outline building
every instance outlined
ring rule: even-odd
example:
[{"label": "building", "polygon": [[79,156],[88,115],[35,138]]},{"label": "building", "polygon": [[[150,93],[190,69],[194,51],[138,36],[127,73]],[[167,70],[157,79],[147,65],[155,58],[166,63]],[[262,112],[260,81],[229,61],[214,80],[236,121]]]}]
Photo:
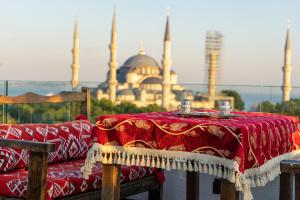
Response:
[{"label": "building", "polygon": [[[169,16],[167,16],[163,43],[164,47],[162,58],[161,65],[152,57],[146,54],[142,43],[137,54],[130,57],[118,68],[116,56],[117,54],[117,36],[116,15],[114,12],[111,33],[111,42],[109,46],[110,54],[109,69],[107,74],[107,78],[105,83],[99,85],[95,94],[98,99],[106,98],[117,104],[124,101],[128,101],[140,106],[146,106],[152,104],[160,105],[168,110],[176,109],[183,98],[187,98],[191,101],[194,108],[213,108],[216,100],[229,100],[233,104],[233,97],[218,96],[213,92],[213,98],[206,94],[187,90],[177,82],[178,77],[175,71],[171,69],[171,40],[170,33]],[[210,91],[213,91],[215,87],[215,75],[212,74],[210,84]],[[212,60],[212,66],[215,67],[216,62]]]}]

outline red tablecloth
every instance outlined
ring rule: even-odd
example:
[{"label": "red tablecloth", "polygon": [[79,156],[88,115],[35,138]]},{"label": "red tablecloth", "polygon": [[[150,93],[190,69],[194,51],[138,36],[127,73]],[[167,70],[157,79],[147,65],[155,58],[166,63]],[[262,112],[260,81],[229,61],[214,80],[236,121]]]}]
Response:
[{"label": "red tablecloth", "polygon": [[[153,113],[113,115],[105,115],[100,117],[97,122],[92,139],[98,143],[90,152],[90,157],[104,163],[115,163],[129,165],[137,165],[157,167],[167,169],[197,171],[202,173],[206,173],[225,178],[235,183],[237,189],[248,193],[250,186],[262,186],[276,177],[280,172],[279,164],[282,159],[295,159],[299,157],[300,153],[298,145],[300,145],[299,124],[299,119],[295,117],[263,113],[235,112],[240,116],[228,119],[206,118],[185,118],[179,117],[171,112],[155,112]],[[97,149],[98,153],[94,154]]]}]

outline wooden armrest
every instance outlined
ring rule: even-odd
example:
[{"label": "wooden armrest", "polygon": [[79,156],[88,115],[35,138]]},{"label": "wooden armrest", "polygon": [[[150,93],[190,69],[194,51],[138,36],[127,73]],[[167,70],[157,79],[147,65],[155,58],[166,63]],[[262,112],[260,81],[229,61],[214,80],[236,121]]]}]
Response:
[{"label": "wooden armrest", "polygon": [[51,143],[36,142],[20,140],[8,139],[0,139],[0,146],[8,147],[13,148],[17,148],[26,149],[33,152],[46,152],[44,153],[54,152],[55,150],[55,144]]},{"label": "wooden armrest", "polygon": [[49,152],[55,152],[55,144],[51,143],[36,142],[19,140],[9,139],[0,139],[0,146],[12,148],[17,148],[26,149],[30,151],[29,155],[28,172],[27,198],[25,199],[32,200],[45,200],[46,191],[46,187],[47,171],[48,165],[47,160]]},{"label": "wooden armrest", "polygon": [[280,169],[282,173],[293,173],[291,172],[298,174],[300,173],[300,161],[298,160],[284,160],[282,161],[281,161],[280,165]]}]

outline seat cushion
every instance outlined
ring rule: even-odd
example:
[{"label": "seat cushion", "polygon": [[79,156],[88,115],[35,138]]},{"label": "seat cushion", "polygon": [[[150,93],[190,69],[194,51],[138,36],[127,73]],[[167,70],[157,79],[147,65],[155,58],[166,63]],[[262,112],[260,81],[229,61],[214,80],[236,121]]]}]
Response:
[{"label": "seat cushion", "polygon": [[[49,163],[54,163],[72,160],[77,159],[85,158],[88,150],[89,149],[90,137],[92,129],[92,125],[89,121],[83,120],[77,120],[77,121],[61,123],[57,124],[0,124],[0,138],[21,140],[43,142],[47,142],[56,144],[56,148],[55,152],[50,153],[48,160]],[[27,151],[23,149],[13,149],[4,147],[0,147],[0,173],[16,169],[21,169],[26,167],[28,160],[29,155]]]},{"label": "seat cushion", "polygon": [[[66,196],[84,192],[100,188],[102,181],[102,165],[100,164],[96,165],[93,169],[91,174],[88,180],[85,180],[82,176],[80,169],[84,164],[84,160],[76,160],[78,161],[73,161],[61,163],[51,164],[48,169],[48,174],[46,186],[46,198],[47,200]],[[27,179],[28,171],[24,170],[19,170],[17,171],[9,172],[4,174],[0,174],[0,196],[12,197],[25,198],[27,193]],[[122,166],[122,174],[120,178],[121,183],[129,182],[131,181],[138,180],[151,175],[155,173],[155,169],[151,168],[141,167],[131,166],[133,167]]]}]

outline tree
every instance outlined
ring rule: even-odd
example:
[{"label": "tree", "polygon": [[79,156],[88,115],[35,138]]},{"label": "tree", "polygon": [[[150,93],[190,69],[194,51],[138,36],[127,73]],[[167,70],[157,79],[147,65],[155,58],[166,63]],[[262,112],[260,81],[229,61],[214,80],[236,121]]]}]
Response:
[{"label": "tree", "polygon": [[296,116],[300,117],[300,99],[291,99],[291,100],[284,102],[273,104],[271,102],[267,101],[262,102],[256,109],[258,111],[260,111],[260,107],[261,107],[263,112],[277,113],[287,115]]},{"label": "tree", "polygon": [[143,112],[159,112],[166,111],[164,108],[156,104],[151,104],[145,107],[142,107],[141,110]]},{"label": "tree", "polygon": [[277,111],[277,110],[276,106],[269,101],[263,101],[258,107],[257,105],[256,111],[260,111],[260,107],[261,108],[263,112],[276,113]]},{"label": "tree", "polygon": [[141,113],[142,111],[142,109],[137,107],[135,104],[128,102],[123,102],[115,106],[115,112],[118,113],[122,114],[129,113]]},{"label": "tree", "polygon": [[279,113],[295,116],[300,116],[300,99],[292,99],[290,100],[285,102],[279,103],[277,103],[275,107],[276,107],[277,112]]},{"label": "tree", "polygon": [[237,91],[233,90],[222,90],[221,93],[222,94],[226,96],[229,96],[234,97],[234,108],[237,110],[244,110],[244,102],[240,95]]},{"label": "tree", "polygon": [[[74,102],[76,103],[60,103],[52,104],[53,103],[36,104],[8,105],[8,111],[9,121],[12,123],[56,123],[58,122],[74,120],[75,117],[80,114],[80,103]],[[127,113],[155,112],[162,111],[166,110],[156,104],[152,104],[145,107],[138,107],[134,104],[129,102],[123,102],[115,106],[110,100],[104,99],[98,100],[92,96],[91,101],[91,121],[94,122],[99,116],[104,114]]]}]

